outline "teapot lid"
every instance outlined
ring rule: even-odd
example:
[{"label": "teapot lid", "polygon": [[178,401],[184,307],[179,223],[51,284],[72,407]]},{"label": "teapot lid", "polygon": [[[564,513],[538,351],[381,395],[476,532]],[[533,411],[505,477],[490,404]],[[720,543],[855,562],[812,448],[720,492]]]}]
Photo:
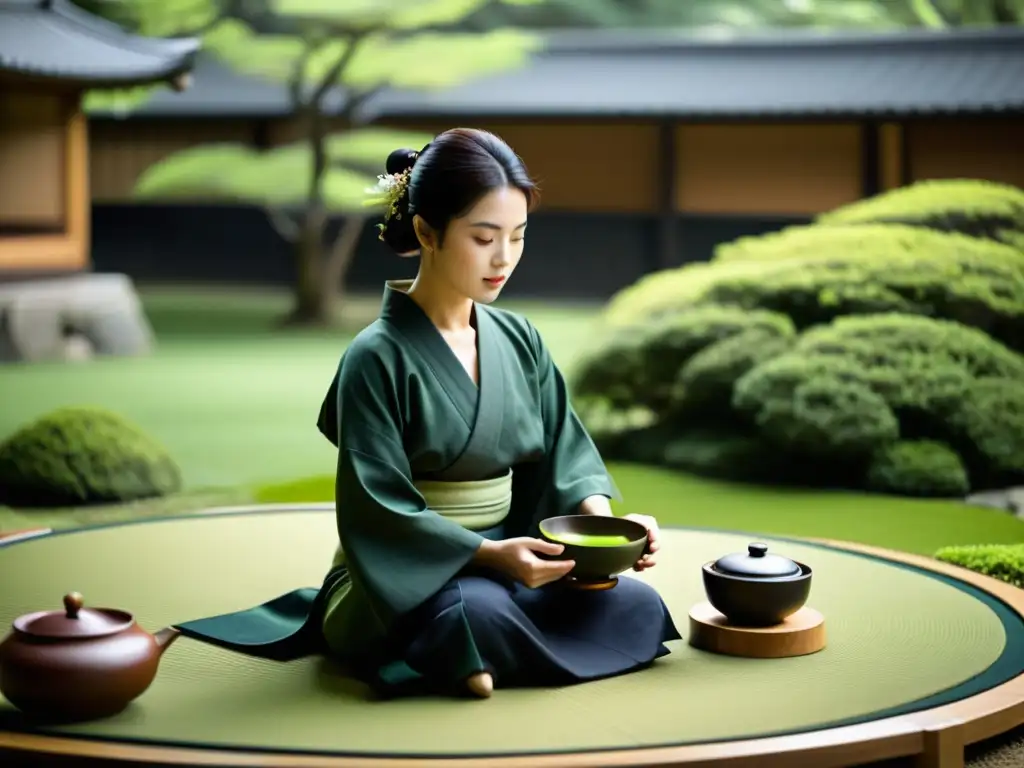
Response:
[{"label": "teapot lid", "polygon": [[130,628],[134,622],[132,615],[126,612],[112,609],[85,609],[83,596],[75,591],[65,596],[63,600],[65,611],[43,611],[22,616],[14,621],[14,627],[17,631],[37,637],[75,639],[90,639],[119,633]]},{"label": "teapot lid", "polygon": [[715,569],[726,574],[745,577],[768,578],[796,575],[800,573],[800,567],[793,561],[779,555],[769,554],[767,545],[760,543],[751,543],[748,547],[748,553],[736,553],[724,556],[715,563]]}]

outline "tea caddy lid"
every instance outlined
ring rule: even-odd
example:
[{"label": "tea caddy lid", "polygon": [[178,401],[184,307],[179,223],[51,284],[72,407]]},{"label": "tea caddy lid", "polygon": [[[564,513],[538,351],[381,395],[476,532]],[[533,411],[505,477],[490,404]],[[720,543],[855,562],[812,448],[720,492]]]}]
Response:
[{"label": "tea caddy lid", "polygon": [[800,573],[800,567],[793,561],[779,555],[769,554],[767,545],[755,542],[748,545],[747,553],[735,553],[724,556],[715,562],[715,569],[725,574],[749,578],[771,578],[796,575]]}]

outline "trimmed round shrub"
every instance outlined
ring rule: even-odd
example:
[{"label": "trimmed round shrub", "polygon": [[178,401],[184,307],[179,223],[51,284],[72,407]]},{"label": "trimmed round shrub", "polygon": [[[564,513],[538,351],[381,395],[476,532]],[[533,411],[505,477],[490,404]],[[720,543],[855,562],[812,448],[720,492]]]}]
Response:
[{"label": "trimmed round shrub", "polygon": [[620,408],[630,408],[636,404],[638,391],[642,386],[643,370],[641,341],[636,334],[626,332],[611,336],[598,349],[583,353],[573,369],[569,379],[576,398],[585,399],[595,395],[604,404]]},{"label": "trimmed round shrub", "polygon": [[574,398],[574,409],[598,448],[603,454],[609,457],[620,454],[620,443],[629,440],[632,435],[653,425],[657,421],[653,413],[648,409],[640,407],[632,408],[616,406],[603,398]]},{"label": "trimmed round shrub", "polygon": [[737,382],[733,402],[738,412],[747,416],[765,440],[796,454],[829,456],[839,460],[860,458],[899,437],[899,422],[883,397],[874,392],[866,382],[858,377],[854,369],[827,358],[803,358],[793,354],[774,359],[752,370]]},{"label": "trimmed round shrub", "polygon": [[[755,329],[741,332],[707,346],[681,366],[673,407],[647,410],[654,429],[646,430],[642,444],[624,432],[614,448],[616,459],[656,462],[721,478],[786,482],[786,462],[805,475],[807,485],[831,484],[917,495],[949,495],[1006,484],[1022,475],[1024,459],[1024,358],[977,330],[949,321],[892,313],[882,315],[850,316],[808,330],[796,338]],[[944,480],[939,460],[929,464],[935,474],[928,480],[895,461],[909,458],[910,447],[936,444],[946,445],[955,462]]]},{"label": "trimmed round shrub", "polygon": [[893,225],[868,227],[805,227],[765,236],[742,247],[743,255],[730,255],[704,265],[691,265],[651,275],[614,296],[604,315],[609,325],[635,325],[653,318],[711,304],[777,312],[788,317],[799,330],[846,315],[894,312],[953,320],[985,331],[1012,348],[1024,351],[1024,253],[1008,246],[970,237]]},{"label": "trimmed round shrub", "polygon": [[818,217],[817,222],[827,225],[837,225],[894,222],[918,225],[942,231],[955,231],[1008,243],[1015,243],[1017,233],[1024,233],[1024,191],[1014,186],[989,181],[966,179],[946,179],[922,181],[843,206]]},{"label": "trimmed round shrub", "polygon": [[674,392],[674,399],[680,410],[709,416],[719,414],[725,415],[731,411],[734,384],[743,375],[760,363],[780,355],[791,347],[796,337],[791,325],[773,330],[765,328],[752,328],[725,339],[713,343],[691,357],[681,368]]},{"label": "trimmed round shrub", "polygon": [[21,428],[0,445],[0,503],[12,507],[65,507],[124,502],[167,495],[181,490],[182,480],[180,469],[162,446],[125,419],[104,409],[88,407],[70,407],[56,410]]},{"label": "trimmed round shrub", "polygon": [[796,342],[793,353],[802,357],[840,358],[851,367],[895,408],[938,412],[945,418],[949,410],[970,394],[977,380],[987,379],[1024,380],[1024,358],[978,330],[950,321],[888,313],[883,315],[842,317],[830,324],[808,330]]},{"label": "trimmed round shrub", "polygon": [[966,496],[970,487],[967,470],[960,458],[949,445],[936,441],[922,440],[918,441],[898,441],[885,446],[872,455],[866,474],[866,488],[876,492],[911,496],[934,497]]},{"label": "trimmed round shrub", "polygon": [[967,396],[958,402],[949,417],[949,428],[954,440],[963,446],[968,462],[981,485],[994,487],[1024,482],[1024,373],[1018,373],[1016,378],[983,378],[974,382]]},{"label": "trimmed round shrub", "polygon": [[[1024,359],[976,330],[951,322],[897,314],[846,317],[804,333],[788,352],[753,368],[735,383],[733,407],[760,430],[765,438],[795,450],[816,450],[849,457],[880,449],[898,437],[948,440],[967,455],[976,455],[987,445],[1007,463],[1014,462],[1013,413],[1022,410],[1013,404],[1016,382],[1024,381]],[[1010,426],[1003,432],[984,428],[985,413],[995,420],[1002,409]],[[973,466],[1004,466],[986,458]],[[825,403],[834,400],[834,413]]]},{"label": "trimmed round shrub", "polygon": [[698,427],[681,431],[674,431],[666,438],[659,464],[717,479],[753,483],[787,484],[798,482],[807,471],[807,465],[752,434],[726,428],[707,429]]},{"label": "trimmed round shrub", "polygon": [[574,393],[582,397],[599,395],[618,407],[642,406],[660,411],[674,408],[676,397],[676,382],[680,369],[695,355],[711,345],[746,331],[758,331],[779,336],[794,336],[795,330],[787,317],[774,313],[712,304],[683,313],[669,315],[644,327],[623,329],[610,338],[606,346],[578,362],[573,377]]},{"label": "trimmed round shrub", "polygon": [[986,241],[958,232],[944,232],[903,224],[866,223],[862,224],[839,224],[827,227],[819,225],[797,225],[755,236],[747,236],[719,245],[715,250],[712,263],[733,263],[741,261],[814,260],[873,260],[883,251],[893,256],[918,256],[929,251],[937,251],[939,259],[958,255],[975,258],[993,254],[1002,255],[1019,265],[1024,264],[1024,254],[1004,243]]},{"label": "trimmed round shrub", "polygon": [[1024,264],[1023,191],[999,185],[958,181],[918,185],[838,210],[815,223],[722,245],[712,261],[651,274],[614,296],[606,309],[607,344],[589,355],[577,372],[574,394],[603,402],[611,411],[639,408],[647,415],[646,427],[617,431],[616,459],[663,463],[713,476],[783,482],[786,475],[802,475],[804,484],[864,488],[911,495],[957,495],[1021,482],[1024,476]]}]

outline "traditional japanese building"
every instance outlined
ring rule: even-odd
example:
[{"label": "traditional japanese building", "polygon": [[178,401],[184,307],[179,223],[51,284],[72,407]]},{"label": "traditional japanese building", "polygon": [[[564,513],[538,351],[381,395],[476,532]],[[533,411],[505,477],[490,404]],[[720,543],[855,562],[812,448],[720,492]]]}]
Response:
[{"label": "traditional japanese building", "polygon": [[199,44],[195,39],[161,40],[133,36],[63,0],[0,0],[0,274],[21,277],[82,271],[90,269],[90,194],[88,122],[81,108],[83,92],[92,89],[121,88],[165,82],[182,91]]},{"label": "traditional japanese building", "polygon": [[[529,253],[508,292],[602,298],[655,268],[707,258],[718,242],[807,220],[824,211],[878,192],[923,179],[966,177],[1024,185],[1024,28],[895,31],[876,34],[781,31],[714,39],[676,33],[580,32],[555,34],[526,67],[435,92],[385,92],[366,105],[367,116],[382,124],[438,131],[457,125],[475,125],[497,130],[522,155],[543,186],[543,205],[531,219]],[[293,275],[289,250],[257,207],[198,205],[135,205],[130,198],[135,180],[145,168],[174,150],[209,142],[237,142],[268,148],[299,138],[284,85],[232,73],[208,59],[197,66],[196,87],[183,95],[162,94],[126,119],[95,118],[92,143],[97,249],[104,261],[149,277],[287,283]],[[415,265],[390,259],[368,226],[350,274],[349,286],[375,290],[381,280]],[[152,231],[174,232],[154,243]]]},{"label": "traditional japanese building", "polygon": [[86,91],[167,83],[176,91],[183,90],[199,44],[196,39],[156,40],[133,36],[63,0],[0,0],[0,362],[62,359],[99,354],[124,355],[144,354],[152,345],[152,333],[136,297],[131,272],[95,268],[92,258],[89,124],[81,106]]}]

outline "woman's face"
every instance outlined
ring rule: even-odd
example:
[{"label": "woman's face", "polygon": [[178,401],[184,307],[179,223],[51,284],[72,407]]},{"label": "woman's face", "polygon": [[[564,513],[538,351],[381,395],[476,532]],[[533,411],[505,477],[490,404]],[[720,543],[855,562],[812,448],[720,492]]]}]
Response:
[{"label": "woman's face", "polygon": [[430,239],[429,268],[459,293],[477,302],[488,304],[497,299],[503,287],[518,264],[523,252],[528,210],[527,198],[523,192],[513,186],[492,191],[485,196],[464,216],[452,219],[444,236],[443,247],[436,249],[436,239]]}]

